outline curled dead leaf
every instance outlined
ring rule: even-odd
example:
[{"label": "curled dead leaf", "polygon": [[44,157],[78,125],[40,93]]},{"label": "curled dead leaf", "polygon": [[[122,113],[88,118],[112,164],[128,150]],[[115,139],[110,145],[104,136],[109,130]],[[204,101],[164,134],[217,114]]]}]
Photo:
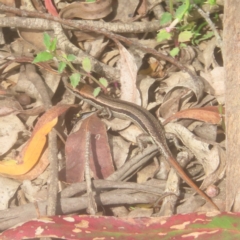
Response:
[{"label": "curled dead leaf", "polygon": [[207,123],[218,124],[221,122],[222,118],[222,117],[217,106],[206,106],[208,107],[196,108],[188,109],[180,111],[175,114],[164,121],[164,125],[165,124],[173,120],[183,118],[199,120]]},{"label": "curled dead leaf", "polygon": [[100,1],[92,2],[75,2],[62,9],[59,15],[60,15],[61,18],[67,18],[65,19],[74,18],[90,19],[88,20],[95,19],[100,19],[105,17],[112,12],[112,0],[98,0]]}]

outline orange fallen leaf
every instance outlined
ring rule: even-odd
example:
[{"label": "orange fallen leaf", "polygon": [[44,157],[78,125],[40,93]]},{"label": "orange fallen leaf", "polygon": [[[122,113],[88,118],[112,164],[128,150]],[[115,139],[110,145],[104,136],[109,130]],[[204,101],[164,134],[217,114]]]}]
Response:
[{"label": "orange fallen leaf", "polygon": [[4,174],[0,173],[0,175],[6,177],[19,180],[21,181],[26,180],[32,180],[36,178],[46,169],[49,164],[47,153],[48,153],[46,149],[42,155],[40,159],[32,169],[26,173],[22,175],[12,175]]},{"label": "orange fallen leaf", "polygon": [[58,116],[62,114],[68,110],[68,109],[74,105],[57,105],[48,110],[38,121],[34,129],[31,137],[28,141],[26,145],[20,153],[18,158],[13,160],[5,160],[0,162],[0,173],[5,174],[16,176],[17,175],[22,175],[30,171],[36,164],[38,162],[44,148],[46,141],[46,136],[56,124],[58,120]]}]

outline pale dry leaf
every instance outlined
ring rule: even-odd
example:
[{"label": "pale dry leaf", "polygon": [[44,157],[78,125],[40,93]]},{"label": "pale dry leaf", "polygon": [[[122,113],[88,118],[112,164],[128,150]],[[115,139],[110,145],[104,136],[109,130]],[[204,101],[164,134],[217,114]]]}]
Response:
[{"label": "pale dry leaf", "polygon": [[142,134],[142,130],[138,127],[137,126],[132,124],[128,128],[121,131],[119,131],[119,133],[122,137],[131,142],[135,143],[138,141],[136,141],[139,135]]},{"label": "pale dry leaf", "polygon": [[148,76],[147,77],[143,76],[138,76],[138,81],[137,79],[138,83],[139,89],[141,93],[142,101],[142,106],[143,108],[147,108],[148,104],[149,94],[149,89],[155,81],[156,80]]},{"label": "pale dry leaf", "polygon": [[139,4],[139,0],[130,0],[132,1],[126,0],[123,0],[119,1],[113,1],[113,5],[114,19],[111,20],[114,21],[120,21],[124,23],[130,22],[132,19],[137,8]]},{"label": "pale dry leaf", "polygon": [[40,191],[41,187],[42,186],[35,185],[34,186],[30,180],[25,180],[22,182],[21,189],[22,189],[24,193],[26,198],[31,202],[34,202],[35,200],[34,195],[35,197],[36,193]]},{"label": "pale dry leaf", "polygon": [[225,71],[224,67],[215,67],[213,70],[207,73],[201,73],[201,76],[209,83],[213,90],[213,92],[209,89],[211,93],[212,94],[217,98],[218,102],[223,103],[225,103]]},{"label": "pale dry leaf", "polygon": [[[3,73],[7,73],[10,74],[12,70],[13,71],[19,71],[20,64],[16,62],[12,62],[11,64],[6,67],[3,71]],[[3,58],[8,57],[8,54],[6,54],[0,53],[4,55],[2,56]],[[1,63],[6,62],[3,60],[1,60]]]},{"label": "pale dry leaf", "polygon": [[[214,146],[215,150],[211,152],[215,152],[212,154],[219,155],[220,161],[219,165],[216,171],[215,171],[211,174],[206,177],[202,183],[201,186],[202,189],[205,189],[212,184],[213,184],[224,178],[226,169],[226,151],[218,146]],[[212,157],[215,159],[215,156]],[[216,159],[218,157],[217,155]]]},{"label": "pale dry leaf", "polygon": [[99,57],[104,51],[106,47],[109,42],[110,41],[106,41],[104,42],[105,39],[104,36],[100,36],[96,38],[92,41],[85,41],[83,44],[85,49],[90,49],[89,55],[90,55],[98,59]]},{"label": "pale dry leaf", "polygon": [[202,59],[200,59],[200,61],[202,60],[202,62],[205,67],[205,71],[209,71],[208,70],[215,60],[214,59],[214,50],[216,46],[216,40],[214,36],[212,39],[208,41],[203,41],[205,42],[204,44],[205,46],[202,53]]},{"label": "pale dry leaf", "polygon": [[25,127],[18,117],[14,115],[6,115],[8,116],[4,116],[0,117],[0,145],[1,147],[0,152],[0,156],[4,154],[11,149],[16,142],[18,138],[19,133],[25,131]]},{"label": "pale dry leaf", "polygon": [[154,39],[140,39],[137,41],[146,47],[153,48],[154,48],[158,45],[160,44]]},{"label": "pale dry leaf", "polygon": [[27,180],[24,180],[22,184],[21,188],[23,191],[25,195],[25,196],[29,201],[30,202],[42,201],[46,199],[48,195],[48,192],[46,186],[36,185],[34,185],[31,181]]},{"label": "pale dry leaf", "polygon": [[191,46],[188,46],[182,49],[181,50],[180,55],[180,59],[179,61],[184,65],[191,65],[196,56],[196,54],[194,50]]},{"label": "pale dry leaf", "polygon": [[125,163],[129,153],[129,148],[131,144],[131,143],[126,141],[121,137],[109,135],[109,143],[111,147],[113,154],[114,163],[117,169],[118,169]]},{"label": "pale dry leaf", "polygon": [[190,196],[186,195],[186,201],[182,204],[177,207],[177,214],[186,214],[191,213],[197,210],[199,210],[199,207],[203,205],[205,202],[206,201],[202,198],[197,196],[194,197],[193,195]]},{"label": "pale dry leaf", "polygon": [[137,65],[137,71],[138,69],[138,72],[141,67],[143,63],[143,59],[146,54],[145,52],[133,46],[130,46],[128,49],[129,53],[133,56],[135,64]]},{"label": "pale dry leaf", "polygon": [[32,3],[32,1],[26,0],[21,0],[21,5],[20,9],[30,11],[35,11],[35,9]]},{"label": "pale dry leaf", "polygon": [[32,44],[20,38],[10,44],[11,51],[17,55],[20,56],[27,56],[31,55],[32,57],[32,53],[36,53],[40,50],[37,50],[35,46]]},{"label": "pale dry leaf", "polygon": [[149,164],[137,172],[137,183],[144,183],[148,181],[146,180],[153,178],[155,173],[157,169],[157,167],[153,161],[151,164]]},{"label": "pale dry leaf", "polygon": [[61,75],[59,74],[57,75],[43,69],[40,69],[40,71],[42,75],[42,76],[45,81],[47,88],[49,97],[52,98],[58,87],[61,79]]},{"label": "pale dry leaf", "polygon": [[102,121],[109,127],[107,128],[111,128],[111,130],[115,131],[119,131],[127,128],[131,123],[131,121],[129,120],[125,120],[117,118],[115,118],[111,120],[105,119],[103,117]]},{"label": "pale dry leaf", "polygon": [[0,45],[4,45],[5,43],[4,35],[1,27],[0,30]]},{"label": "pale dry leaf", "polygon": [[134,208],[128,215],[127,217],[130,218],[138,218],[151,217],[153,213],[153,208]]},{"label": "pale dry leaf", "polygon": [[189,78],[189,73],[179,72],[177,73],[173,73],[170,77],[163,81],[167,84],[168,88],[167,90],[166,88],[167,93],[164,98],[164,102],[165,101],[170,97],[172,91],[174,91],[179,88],[185,88],[191,90],[195,95],[198,101],[200,100],[203,94],[204,89],[204,85],[201,78],[199,77],[198,81],[192,80],[194,79]]},{"label": "pale dry leaf", "polygon": [[[160,107],[159,110],[159,115],[166,119],[166,118],[171,117],[171,116],[179,111],[181,99],[186,93],[187,92],[183,90],[185,89],[178,88],[177,89],[171,92],[171,96],[169,93],[169,97],[168,100],[164,101]],[[187,98],[190,99],[190,97]]]},{"label": "pale dry leaf", "polygon": [[7,98],[3,100],[0,100],[0,116],[8,115],[12,113],[17,113],[23,110],[22,106],[19,103],[19,102],[12,98]]},{"label": "pale dry leaf", "polygon": [[173,123],[168,123],[165,127],[166,132],[169,132],[175,134],[177,138],[179,138],[183,144],[185,146],[194,154],[196,158],[203,166],[205,172],[207,176],[212,173],[218,168],[219,164],[219,155],[218,151],[214,148],[209,148],[209,144],[205,142],[200,140],[192,133],[186,128],[179,124]]},{"label": "pale dry leaf", "polygon": [[134,58],[132,55],[122,44],[118,43],[118,47],[120,52],[120,58],[119,62],[120,76],[121,89],[122,89],[121,99],[130,102],[140,105],[140,98],[139,93],[136,86],[137,74],[138,69]]},{"label": "pale dry leaf", "polygon": [[[117,49],[115,50],[113,50],[105,53],[101,59],[102,62],[111,66],[112,66],[118,61],[120,57],[119,54],[119,50]],[[111,61],[111,65],[110,63]]]},{"label": "pale dry leaf", "polygon": [[8,208],[9,202],[10,200],[16,192],[20,184],[21,183],[11,179],[9,179],[5,177],[0,176],[0,210],[3,210]]},{"label": "pale dry leaf", "polygon": [[[212,124],[208,124],[203,122],[194,121],[193,124],[189,125],[188,128],[191,132],[191,127],[193,130],[194,134],[195,134],[199,137],[203,139],[205,139],[209,141],[216,141],[217,135],[217,126]],[[192,126],[195,125],[195,127]]]},{"label": "pale dry leaf", "polygon": [[30,97],[34,99],[36,99],[39,104],[37,105],[42,105],[41,97],[39,93],[36,88],[32,82],[28,80],[26,75],[25,70],[24,71],[22,67],[21,69],[17,83],[14,89],[17,92],[24,92]]},{"label": "pale dry leaf", "polygon": [[[43,35],[43,31],[36,30],[30,29],[18,29],[18,33],[21,38],[22,39],[28,43],[29,43],[32,48],[35,52],[44,51],[46,48],[45,44],[44,46]],[[21,43],[20,41],[19,44]]]},{"label": "pale dry leaf", "polygon": [[122,217],[127,217],[129,212],[127,208],[124,206],[115,206],[110,208],[114,216],[117,217],[122,218],[120,217],[124,218]]},{"label": "pale dry leaf", "polygon": [[77,31],[69,32],[68,33],[70,37],[71,33],[73,34],[76,42],[78,46],[79,47],[83,49],[86,48],[88,52],[90,48],[88,48],[84,47],[83,43],[82,42],[84,42],[84,43],[90,41],[94,41],[96,38],[101,37],[103,36],[101,35],[100,35],[94,32],[85,32],[79,31],[75,30]]}]

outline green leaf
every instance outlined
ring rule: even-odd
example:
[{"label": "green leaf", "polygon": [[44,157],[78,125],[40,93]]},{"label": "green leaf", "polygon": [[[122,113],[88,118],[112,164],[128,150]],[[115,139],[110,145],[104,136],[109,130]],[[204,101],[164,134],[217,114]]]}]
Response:
[{"label": "green leaf", "polygon": [[181,20],[186,12],[187,12],[188,8],[186,4],[182,4],[182,5],[178,7],[175,13],[175,18],[179,18],[177,19]]},{"label": "green leaf", "polygon": [[101,89],[102,88],[98,87],[96,88],[95,88],[93,92],[93,96],[96,97],[100,94],[101,90]]},{"label": "green leaf", "polygon": [[194,0],[194,3],[197,4],[202,4],[206,1],[204,0]]},{"label": "green leaf", "polygon": [[60,62],[58,66],[58,72],[61,73],[63,72],[66,67],[66,63],[64,62]]},{"label": "green leaf", "polygon": [[34,59],[33,63],[42,62],[48,61],[53,59],[54,56],[50,53],[45,51],[43,52],[38,53],[36,57]]},{"label": "green leaf", "polygon": [[109,86],[108,85],[108,82],[105,78],[101,77],[99,80],[100,83],[105,87]]},{"label": "green leaf", "polygon": [[51,39],[50,35],[44,32],[43,36],[44,44],[45,45],[47,50],[50,50],[51,40]]},{"label": "green leaf", "polygon": [[192,39],[193,33],[190,31],[184,31],[180,33],[178,37],[178,41],[181,42],[185,42],[190,41],[191,37]]},{"label": "green leaf", "polygon": [[72,54],[68,54],[70,55],[67,55],[66,59],[71,62],[75,60],[76,58],[76,56]]},{"label": "green leaf", "polygon": [[74,73],[70,76],[70,80],[71,84],[74,88],[79,84],[81,77],[82,76],[78,73]]},{"label": "green leaf", "polygon": [[163,25],[171,22],[172,20],[172,15],[170,13],[166,12],[162,14],[160,21],[160,25]]},{"label": "green leaf", "polygon": [[157,35],[157,42],[161,42],[165,40],[170,40],[172,36],[172,34],[168,32],[164,29],[160,30],[160,31]]},{"label": "green leaf", "polygon": [[209,33],[203,35],[202,38],[200,38],[196,40],[195,41],[196,45],[197,44],[201,41],[211,38],[214,34],[213,32],[209,32]]},{"label": "green leaf", "polygon": [[180,48],[186,48],[188,46],[184,43],[180,43],[179,47],[180,45]]},{"label": "green leaf", "polygon": [[208,0],[208,3],[213,6],[214,5],[216,5],[216,0]]},{"label": "green leaf", "polygon": [[48,50],[52,51],[52,52],[56,50],[57,40],[57,38],[54,38],[51,42],[50,49]]},{"label": "green leaf", "polygon": [[83,69],[88,73],[92,72],[91,71],[91,66],[92,68],[90,60],[88,57],[85,57],[82,62]]},{"label": "green leaf", "polygon": [[85,0],[85,2],[96,2],[96,0]]},{"label": "green leaf", "polygon": [[173,58],[174,56],[175,58],[176,54],[177,56],[180,50],[178,47],[173,48],[170,52],[170,54]]}]

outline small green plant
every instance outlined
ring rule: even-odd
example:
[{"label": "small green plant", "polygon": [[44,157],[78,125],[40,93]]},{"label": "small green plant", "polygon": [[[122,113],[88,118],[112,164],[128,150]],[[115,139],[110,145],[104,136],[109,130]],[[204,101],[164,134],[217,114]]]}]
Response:
[{"label": "small green plant", "polygon": [[82,70],[84,71],[78,71],[74,66],[72,63],[76,58],[77,57],[72,54],[67,55],[64,53],[60,55],[59,55],[56,50],[57,46],[57,40],[56,38],[52,39],[51,38],[47,33],[44,33],[44,44],[46,47],[46,51],[41,52],[37,54],[37,55],[34,59],[33,63],[44,62],[52,60],[57,64],[59,74],[63,73],[66,68],[69,67],[71,71],[71,75],[69,77],[71,85],[75,88],[79,83],[81,80],[81,76],[86,76],[90,78],[100,86],[102,86],[94,89],[94,96],[96,96],[100,93],[101,89],[102,88],[106,88],[108,84],[107,80],[104,78],[100,78],[99,81],[91,75],[91,71],[92,67],[90,59],[87,57],[83,59],[82,64]]},{"label": "small green plant", "polygon": [[[170,52],[171,57],[177,56],[181,48],[185,47],[187,45],[184,43],[191,41],[192,44],[198,44],[200,41],[211,38],[213,36],[213,32],[211,32],[201,35],[200,32],[207,23],[206,22],[197,27],[194,22],[190,23],[186,22],[187,17],[190,13],[193,7],[192,1],[195,4],[202,4],[206,2],[212,6],[216,4],[216,0],[192,0],[194,1],[186,0],[181,0],[177,1],[183,3],[176,9],[174,14],[173,5],[173,0],[169,0],[169,11],[163,14],[160,20],[160,25],[162,25],[170,23],[169,27],[160,30],[157,36],[157,42],[161,42],[165,40],[171,40],[175,39],[177,46],[173,48]],[[184,26],[176,27],[182,21]],[[171,30],[175,29],[175,31]]]}]

